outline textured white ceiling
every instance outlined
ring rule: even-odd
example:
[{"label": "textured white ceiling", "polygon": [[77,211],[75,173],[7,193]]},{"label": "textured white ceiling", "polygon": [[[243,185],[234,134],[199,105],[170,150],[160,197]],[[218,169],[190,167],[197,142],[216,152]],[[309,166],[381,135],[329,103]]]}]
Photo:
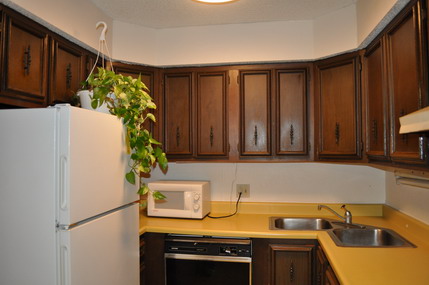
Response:
[{"label": "textured white ceiling", "polygon": [[221,5],[209,5],[190,0],[89,0],[93,3],[113,19],[125,22],[153,28],[166,28],[192,26],[261,22],[303,20],[310,20],[350,5],[359,0],[241,0],[227,4]]}]

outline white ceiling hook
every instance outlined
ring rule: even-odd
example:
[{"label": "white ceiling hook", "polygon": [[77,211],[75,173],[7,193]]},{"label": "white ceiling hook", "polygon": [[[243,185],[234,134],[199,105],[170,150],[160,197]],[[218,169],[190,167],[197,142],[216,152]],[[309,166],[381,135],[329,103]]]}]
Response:
[{"label": "white ceiling hook", "polygon": [[99,21],[101,22],[97,22],[96,27],[97,30],[101,24],[102,25],[104,26],[100,36],[100,40],[99,38],[100,41],[105,41],[105,36],[107,29],[107,24],[103,21]]}]

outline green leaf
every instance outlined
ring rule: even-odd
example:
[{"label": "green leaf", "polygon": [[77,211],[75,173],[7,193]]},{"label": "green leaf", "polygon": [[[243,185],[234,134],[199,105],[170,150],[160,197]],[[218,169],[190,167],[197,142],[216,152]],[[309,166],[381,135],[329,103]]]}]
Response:
[{"label": "green leaf", "polygon": [[131,171],[127,173],[125,177],[126,177],[126,179],[129,183],[134,185],[135,183],[135,174],[132,169]]},{"label": "green leaf", "polygon": [[142,187],[140,187],[140,188],[137,193],[137,194],[142,195],[144,195],[148,193],[149,191],[149,189],[147,185],[145,184],[144,183]]},{"label": "green leaf", "polygon": [[167,197],[158,191],[154,191],[152,195],[155,200],[162,200],[166,198]]}]

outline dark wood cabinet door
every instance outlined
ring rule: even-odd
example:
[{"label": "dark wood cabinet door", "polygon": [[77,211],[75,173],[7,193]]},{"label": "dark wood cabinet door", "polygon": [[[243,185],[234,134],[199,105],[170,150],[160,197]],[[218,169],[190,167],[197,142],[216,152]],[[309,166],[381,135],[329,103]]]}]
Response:
[{"label": "dark wood cabinet door", "polygon": [[275,105],[276,111],[276,155],[299,154],[307,154],[307,72],[304,68],[303,70],[276,70],[276,101]]},{"label": "dark wood cabinet door", "polygon": [[271,103],[271,70],[259,70],[257,71],[240,71],[240,128],[241,132],[240,139],[240,155],[245,156],[253,156],[261,155],[266,156],[271,154]]},{"label": "dark wood cabinet door", "polygon": [[164,145],[167,156],[172,155],[186,155],[192,156],[192,83],[192,73],[181,73],[177,74],[171,73],[166,73],[164,76],[164,109]]},{"label": "dark wood cabinet door", "polygon": [[57,40],[53,40],[52,45],[52,54],[51,56],[52,62],[50,78],[50,92],[49,104],[56,103],[66,102],[70,103],[73,96],[81,87],[81,82],[86,79],[85,77],[85,66],[86,56],[83,50],[79,49],[73,44]]},{"label": "dark wood cabinet door", "polygon": [[357,70],[359,61],[356,55],[330,59],[317,64],[317,72],[318,78],[316,89],[318,93],[319,133],[319,147],[318,152],[319,158],[336,158],[357,159],[361,158],[360,139],[360,103],[358,74]]},{"label": "dark wood cabinet door", "polygon": [[313,246],[297,246],[278,244],[270,244],[271,282],[272,285],[290,285],[294,284],[298,285],[312,285],[312,255],[314,248]]},{"label": "dark wood cabinet door", "polygon": [[206,156],[225,157],[228,155],[227,150],[228,139],[227,118],[227,72],[208,72],[206,73],[197,73],[197,94],[196,98],[197,102],[197,156]]},{"label": "dark wood cabinet door", "polygon": [[[421,148],[420,139],[418,134],[399,134],[399,117],[417,110],[425,105],[426,98],[422,94],[425,84],[422,79],[423,73],[423,64],[420,60],[424,59],[421,42],[420,1],[400,17],[388,31],[386,35],[387,43],[388,69],[389,83],[390,115],[391,127],[390,133],[391,137],[390,155],[393,160],[402,161],[423,162],[423,151]],[[427,67],[427,62],[423,63]]]},{"label": "dark wood cabinet door", "polygon": [[387,87],[384,54],[385,56],[383,40],[379,40],[372,46],[368,48],[364,55],[364,83],[364,91],[366,102],[366,152],[369,158],[386,160],[388,157],[388,113]]},{"label": "dark wood cabinet door", "polygon": [[313,284],[314,280],[313,275],[315,272],[314,263],[317,240],[277,239],[270,239],[258,238],[252,240],[252,284],[257,285],[267,285],[265,284],[276,285],[292,284],[301,285],[308,285]]},{"label": "dark wood cabinet door", "polygon": [[3,75],[1,81],[1,93],[0,102],[13,105],[25,107],[35,107],[46,106],[47,102],[48,62],[48,34],[42,29],[40,29],[29,20],[23,19],[22,21],[7,15],[5,29],[5,48],[3,56]]}]

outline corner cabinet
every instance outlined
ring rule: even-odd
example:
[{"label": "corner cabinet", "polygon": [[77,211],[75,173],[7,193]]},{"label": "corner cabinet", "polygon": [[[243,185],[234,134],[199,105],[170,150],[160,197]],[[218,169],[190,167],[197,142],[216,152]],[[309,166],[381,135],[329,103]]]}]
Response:
[{"label": "corner cabinet", "polygon": [[48,55],[49,48],[48,44],[49,40],[47,30],[31,21],[7,9],[8,12],[4,14],[3,33],[4,44],[2,52],[3,60],[0,96],[0,103],[24,107],[39,107],[46,106],[48,100],[47,96],[48,86]]},{"label": "corner cabinet", "polygon": [[274,285],[309,285],[314,284],[313,279],[315,272],[314,259],[317,242],[316,240],[299,240],[277,239],[252,239],[253,252],[252,261],[252,284],[257,285],[263,285],[267,284]]},{"label": "corner cabinet", "polygon": [[425,35],[423,26],[424,22],[423,1],[411,1],[409,5],[388,25],[384,33],[366,49],[363,58],[363,92],[365,96],[366,108],[366,152],[370,161],[390,161],[395,165],[423,165],[427,159],[426,138],[420,134],[399,134],[399,117],[415,111],[427,105],[427,55],[424,42]]},{"label": "corner cabinet", "polygon": [[388,69],[388,85],[390,104],[390,134],[391,138],[390,153],[390,157],[395,161],[406,161],[418,163],[424,162],[423,137],[419,137],[419,134],[399,134],[399,117],[415,111],[427,105],[427,81],[423,79],[427,71],[427,58],[424,52],[424,47],[422,39],[422,18],[421,1],[417,1],[413,6],[405,10],[392,24],[388,30],[385,37]]},{"label": "corner cabinet", "polygon": [[357,52],[320,61],[315,64],[316,70],[315,82],[316,118],[316,126],[318,133],[318,149],[317,153],[319,159],[361,159],[361,121],[360,78],[360,61]]},{"label": "corner cabinet", "polygon": [[335,274],[335,273],[330,265],[328,260],[320,245],[317,249],[316,256],[316,284],[319,285],[340,285],[340,283],[337,278]]}]

